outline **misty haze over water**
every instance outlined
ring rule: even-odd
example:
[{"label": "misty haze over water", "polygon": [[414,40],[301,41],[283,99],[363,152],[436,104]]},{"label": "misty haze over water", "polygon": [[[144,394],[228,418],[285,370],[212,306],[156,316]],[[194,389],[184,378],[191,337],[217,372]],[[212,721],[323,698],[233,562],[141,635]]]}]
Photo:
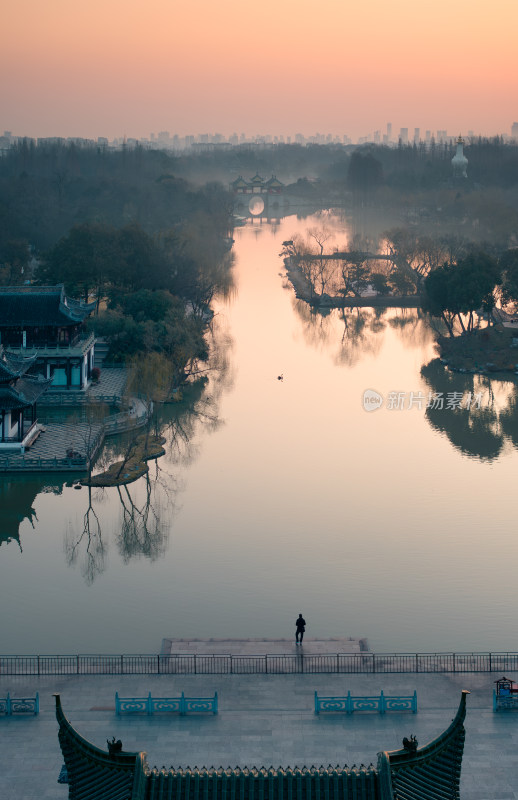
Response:
[{"label": "misty haze over water", "polygon": [[[315,314],[294,296],[278,256],[282,242],[320,220],[287,218],[276,226],[247,225],[235,231],[236,290],[216,308],[216,336],[227,368],[206,388],[212,402],[198,405],[199,415],[170,430],[166,456],[158,461],[158,473],[120,490],[93,491],[90,512],[87,491],[60,486],[58,495],[34,475],[13,480],[2,500],[11,514],[33,507],[34,516],[19,520],[21,552],[14,540],[1,548],[0,571],[5,601],[0,630],[4,653],[101,652],[158,652],[162,637],[291,637],[294,617],[301,610],[308,623],[307,636],[364,636],[376,651],[512,650],[518,634],[514,569],[518,547],[513,526],[517,449],[498,424],[498,410],[506,408],[515,391],[511,383],[492,382],[494,405],[483,386],[484,418],[474,434],[466,418],[445,409],[432,415],[423,407],[388,410],[389,393],[416,394],[444,390],[444,375],[432,361],[436,356],[432,331],[416,309],[352,310]],[[381,393],[386,403],[375,413],[366,413],[361,402],[366,389]],[[341,243],[351,234],[341,221],[330,219]],[[466,376],[458,376],[458,391],[467,392]]]}]

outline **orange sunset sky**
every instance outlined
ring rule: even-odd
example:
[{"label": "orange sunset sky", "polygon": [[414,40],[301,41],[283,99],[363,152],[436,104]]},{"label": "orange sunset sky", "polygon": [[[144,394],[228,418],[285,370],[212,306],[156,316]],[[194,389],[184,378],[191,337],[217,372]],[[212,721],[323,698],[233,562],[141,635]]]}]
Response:
[{"label": "orange sunset sky", "polygon": [[518,120],[518,0],[458,0],[454,2],[419,0],[265,0],[255,3],[248,0],[88,0],[3,0],[0,27],[0,133],[5,129],[27,136],[144,137],[164,129],[181,135],[207,132],[285,135],[321,133],[359,137],[385,128],[389,120],[396,135],[400,128],[445,129],[451,134],[473,132],[488,135],[510,132],[511,123]]}]

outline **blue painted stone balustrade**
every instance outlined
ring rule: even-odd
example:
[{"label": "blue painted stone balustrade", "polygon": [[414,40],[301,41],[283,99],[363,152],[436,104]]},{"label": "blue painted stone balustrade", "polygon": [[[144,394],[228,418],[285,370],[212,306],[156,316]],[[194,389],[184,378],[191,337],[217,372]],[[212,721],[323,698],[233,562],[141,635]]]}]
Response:
[{"label": "blue painted stone balustrade", "polygon": [[37,715],[39,712],[39,695],[37,692],[34,698],[11,698],[8,692],[6,697],[0,697],[0,714],[10,716],[17,714],[32,714]]},{"label": "blue painted stone balustrade", "polygon": [[120,698],[117,691],[115,695],[115,706],[117,715],[125,713],[145,713],[149,715],[166,712],[175,713],[182,715],[189,713],[218,713],[218,701],[217,692],[215,692],[214,697],[185,697],[183,691],[180,697],[164,698],[155,698],[149,693],[147,697],[135,698]]},{"label": "blue painted stone balustrade", "polygon": [[315,690],[315,713],[326,712],[344,712],[348,714],[358,711],[376,711],[382,714],[388,711],[400,712],[405,711],[410,711],[415,714],[417,711],[417,693],[415,690],[412,696],[385,696],[382,690],[380,695],[372,696],[351,696],[350,690],[346,696],[319,696]]}]

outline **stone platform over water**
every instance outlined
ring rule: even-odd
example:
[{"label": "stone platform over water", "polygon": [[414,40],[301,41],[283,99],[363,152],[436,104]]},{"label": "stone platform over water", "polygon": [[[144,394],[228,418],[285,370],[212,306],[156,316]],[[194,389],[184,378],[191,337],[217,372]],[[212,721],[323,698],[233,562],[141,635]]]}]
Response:
[{"label": "stone platform over water", "polygon": [[295,633],[291,639],[252,638],[244,639],[225,639],[219,638],[197,639],[167,638],[162,639],[161,655],[222,655],[245,656],[280,655],[297,653],[302,651],[305,655],[314,655],[344,653],[351,654],[369,652],[367,639],[350,637],[344,638],[333,638],[323,639],[304,636],[302,645],[295,645]]}]

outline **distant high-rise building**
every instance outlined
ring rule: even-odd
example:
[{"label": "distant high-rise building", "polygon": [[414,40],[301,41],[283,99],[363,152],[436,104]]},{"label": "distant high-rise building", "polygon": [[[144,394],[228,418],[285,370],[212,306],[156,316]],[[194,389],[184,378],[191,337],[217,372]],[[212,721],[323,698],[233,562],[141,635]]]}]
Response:
[{"label": "distant high-rise building", "polygon": [[157,137],[160,144],[164,146],[168,146],[169,145],[169,141],[170,135],[168,131],[161,131],[163,132],[159,132]]},{"label": "distant high-rise building", "polygon": [[414,143],[418,144],[420,140],[420,128],[414,128]]},{"label": "distant high-rise building", "polygon": [[429,144],[431,140],[431,132],[430,130],[426,130],[425,137],[426,143]]},{"label": "distant high-rise building", "polygon": [[518,141],[518,122],[514,122],[511,128],[511,136],[513,139]]},{"label": "distant high-rise building", "polygon": [[400,131],[399,138],[402,144],[407,144],[408,142],[408,128],[401,128]]},{"label": "distant high-rise building", "polygon": [[388,122],[387,125],[387,142],[390,142],[392,139],[392,123]]}]

